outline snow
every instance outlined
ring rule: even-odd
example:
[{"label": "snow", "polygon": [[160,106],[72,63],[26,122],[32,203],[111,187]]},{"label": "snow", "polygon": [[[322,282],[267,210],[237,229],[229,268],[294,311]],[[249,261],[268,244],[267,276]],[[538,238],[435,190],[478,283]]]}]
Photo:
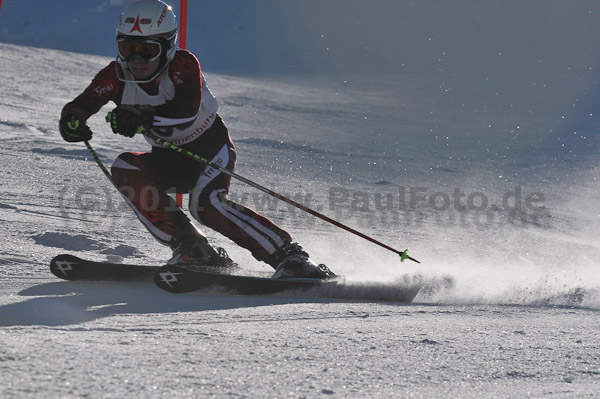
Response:
[{"label": "snow", "polygon": [[[154,265],[169,258],[169,250],[152,241],[81,144],[64,143],[56,128],[61,106],[78,94],[111,58],[49,49],[51,42],[0,44],[1,85],[0,90],[0,232],[4,244],[0,250],[0,398],[130,397],[173,398],[220,397],[592,397],[597,394],[600,371],[597,313],[600,309],[598,169],[598,66],[597,3],[518,2],[520,8],[498,5],[482,19],[484,5],[472,6],[466,15],[442,2],[430,8],[399,1],[405,25],[387,36],[389,43],[400,42],[409,67],[394,70],[401,56],[388,60],[394,68],[363,74],[372,64],[340,40],[354,17],[342,12],[339,31],[325,21],[330,4],[318,18],[305,20],[304,31],[328,41],[332,54],[307,53],[326,63],[323,74],[282,73],[278,63],[266,75],[258,55],[250,60],[249,70],[263,75],[244,74],[210,59],[207,79],[239,151],[237,172],[401,250],[406,249],[423,264],[399,262],[398,256],[234,181],[231,196],[259,210],[290,231],[316,259],[349,279],[344,292],[245,297],[215,292],[176,296],[142,283],[87,283],[59,281],[50,274],[47,262],[58,253],[71,252],[90,259]],[[107,165],[122,151],[148,150],[144,140],[114,136],[103,121],[108,106],[90,120],[94,147]],[[24,31],[10,1],[3,3],[0,40],[7,43]],[[211,241],[226,248],[233,259],[252,270],[269,270],[215,232],[205,231]],[[362,38],[376,61],[385,54],[374,38],[392,28],[392,13]],[[395,301],[394,289],[404,281],[419,282],[423,288],[411,305]],[[88,8],[108,21],[123,2],[111,0]],[[435,18],[402,42],[416,16]],[[313,2],[291,9],[309,16]],[[301,45],[287,30],[281,41]],[[362,8],[364,25],[377,18]],[[356,71],[348,67],[349,56],[358,56]],[[36,19],[29,29],[43,29],[44,21]],[[248,1],[239,13],[258,5]],[[253,22],[265,18],[256,8]],[[287,11],[274,6],[273,15]],[[72,45],[86,40],[83,33]],[[101,40],[111,42],[112,31]],[[218,2],[206,2],[211,11]],[[574,36],[582,46],[572,46]]]}]

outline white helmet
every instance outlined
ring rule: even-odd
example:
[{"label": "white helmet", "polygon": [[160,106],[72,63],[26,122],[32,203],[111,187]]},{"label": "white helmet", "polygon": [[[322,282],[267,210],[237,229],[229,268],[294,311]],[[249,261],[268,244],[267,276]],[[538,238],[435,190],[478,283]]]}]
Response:
[{"label": "white helmet", "polygon": [[[172,60],[176,53],[177,25],[176,18],[170,6],[159,0],[138,0],[128,5],[121,14],[117,28],[117,39],[118,57],[124,61],[128,61],[134,57],[139,56],[147,60],[155,59],[161,56],[161,64],[165,65]],[[137,46],[128,48],[124,43],[137,43]],[[158,49],[150,44],[158,43]],[[146,44],[140,46],[140,42]]]}]

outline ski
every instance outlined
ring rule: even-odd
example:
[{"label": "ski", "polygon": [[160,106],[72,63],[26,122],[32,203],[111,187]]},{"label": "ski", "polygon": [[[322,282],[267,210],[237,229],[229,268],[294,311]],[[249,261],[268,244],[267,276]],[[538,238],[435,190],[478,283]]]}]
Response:
[{"label": "ski", "polygon": [[[90,281],[155,282],[157,286],[166,291],[174,293],[183,293],[210,289],[221,290],[241,295],[264,295],[293,290],[298,291],[305,291],[310,288],[314,288],[326,283],[324,280],[312,279],[271,279],[272,272],[259,272],[247,270],[237,267],[216,268],[212,267],[206,267],[188,268],[180,266],[150,266],[91,261],[67,254],[61,254],[52,259],[50,263],[50,270],[55,276],[65,280],[74,281]],[[328,284],[334,281],[327,280]]]},{"label": "ski", "polygon": [[280,293],[286,291],[305,291],[327,285],[334,285],[338,283],[338,279],[323,280],[311,278],[274,279],[269,276],[273,273],[262,273],[257,275],[235,274],[228,272],[220,272],[218,268],[212,268],[208,270],[204,268],[193,268],[182,266],[167,265],[160,268],[155,275],[155,284],[163,290],[175,293],[183,293],[209,289],[220,289],[242,295],[262,295]]},{"label": "ski", "polygon": [[50,270],[55,276],[65,280],[74,281],[78,280],[85,281],[141,281],[152,282],[154,277],[155,272],[159,269],[159,266],[151,266],[133,265],[104,262],[98,262],[87,260],[68,254],[62,254],[53,258],[50,263]]},{"label": "ski", "polygon": [[171,265],[159,266],[150,266],[91,261],[67,254],[61,254],[51,260],[50,269],[55,276],[68,281],[97,281],[142,282],[153,283],[163,290],[173,293],[185,293],[202,292],[237,295],[268,295],[282,293],[311,295],[336,298],[353,299],[388,300],[403,302],[411,302],[420,290],[419,285],[409,284],[400,284],[390,291],[390,287],[380,291],[377,286],[367,282],[347,284],[342,276],[324,280],[304,278],[274,279],[271,272],[252,271],[238,267],[191,267]]}]

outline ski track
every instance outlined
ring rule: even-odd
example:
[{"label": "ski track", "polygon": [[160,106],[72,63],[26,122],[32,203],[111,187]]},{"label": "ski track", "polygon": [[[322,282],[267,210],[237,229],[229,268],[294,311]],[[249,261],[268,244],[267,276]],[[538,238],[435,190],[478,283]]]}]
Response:
[{"label": "ski track", "polygon": [[[62,252],[75,252],[85,258],[157,265],[169,258],[169,250],[152,241],[82,146],[62,142],[56,126],[61,107],[87,85],[94,72],[110,59],[1,44],[3,71],[6,81],[0,97],[0,231],[4,244],[0,252],[0,398],[134,397],[139,398],[255,397],[556,397],[592,397],[597,395],[600,372],[598,328],[600,301],[597,186],[597,153],[575,145],[582,134],[597,144],[597,136],[583,126],[578,135],[558,137],[572,149],[562,154],[546,136],[564,101],[543,113],[542,106],[492,115],[493,105],[440,96],[438,90],[469,83],[465,77],[453,76],[442,85],[426,73],[397,77],[405,91],[397,97],[382,78],[352,85],[329,81],[274,80],[208,75],[210,86],[222,99],[222,113],[240,150],[238,170],[242,175],[292,196],[299,195],[320,210],[393,246],[406,246],[423,264],[399,263],[399,258],[284,205],[270,202],[235,181],[231,192],[291,231],[316,260],[347,276],[347,282],[339,290],[245,298],[217,291],[186,295],[167,294],[151,284],[60,282],[49,273],[49,259]],[[518,184],[524,192],[541,191],[546,195],[547,210],[538,214],[514,213],[492,206],[486,214],[431,210],[425,203],[409,212],[399,211],[401,187],[427,187],[427,192],[483,191],[496,206]],[[88,122],[95,133],[92,143],[107,165],[120,151],[147,150],[142,139],[128,141],[109,132],[104,124],[102,111]],[[206,231],[210,240],[226,247],[233,259],[252,270],[270,270],[215,233]],[[397,288],[413,284],[422,286],[413,304],[395,302]],[[388,212],[376,207],[376,195],[391,195],[396,207]],[[330,194],[334,190],[348,190],[346,200],[332,208]],[[538,87],[526,86],[523,98],[536,98]],[[564,90],[560,82],[547,89],[549,98]],[[529,134],[509,134],[515,122]],[[65,72],[63,58],[77,59]],[[496,122],[500,125],[492,133],[482,132]]]}]

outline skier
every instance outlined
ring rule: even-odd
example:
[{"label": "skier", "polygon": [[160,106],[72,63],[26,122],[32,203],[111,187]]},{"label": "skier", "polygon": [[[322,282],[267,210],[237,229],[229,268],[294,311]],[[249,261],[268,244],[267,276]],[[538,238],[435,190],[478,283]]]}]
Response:
[{"label": "skier", "polygon": [[[236,151],[227,129],[217,110],[217,101],[208,88],[197,59],[193,54],[176,46],[177,22],[171,7],[159,0],[139,0],[128,5],[121,14],[116,33],[117,58],[99,72],[88,87],[62,110],[59,127],[63,139],[69,142],[89,141],[93,134],[86,124],[87,119],[112,100],[117,106],[106,116],[113,132],[128,137],[150,130],[161,138],[210,160],[214,164],[234,170]],[[326,266],[314,264],[299,244],[292,241],[290,234],[265,217],[227,198],[231,177],[165,147],[146,137],[153,149],[147,153],[124,152],[116,158],[111,169],[113,179],[141,222],[158,241],[171,247],[173,255],[168,264],[224,266],[233,264],[223,249],[213,247],[166,192],[174,188],[178,193],[189,192],[189,209],[194,219],[229,238],[237,244],[249,250],[255,258],[276,268],[274,278],[304,277],[325,279],[334,275]]]}]

